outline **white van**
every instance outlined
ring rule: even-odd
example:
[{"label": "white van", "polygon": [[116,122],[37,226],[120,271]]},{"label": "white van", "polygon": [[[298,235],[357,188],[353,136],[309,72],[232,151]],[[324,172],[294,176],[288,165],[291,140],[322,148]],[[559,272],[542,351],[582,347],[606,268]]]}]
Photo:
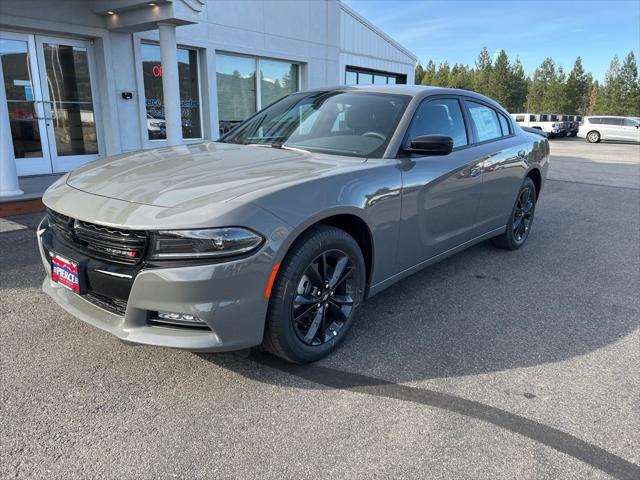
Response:
[{"label": "white van", "polygon": [[596,143],[602,140],[614,140],[640,142],[640,122],[637,118],[616,116],[586,116],[578,129],[578,137],[585,138],[591,143]]},{"label": "white van", "polygon": [[552,116],[556,118],[553,122],[551,119],[552,115],[546,114],[516,113],[510,116],[522,127],[527,127],[542,130],[551,138],[561,135],[561,123],[557,121],[557,116]]}]

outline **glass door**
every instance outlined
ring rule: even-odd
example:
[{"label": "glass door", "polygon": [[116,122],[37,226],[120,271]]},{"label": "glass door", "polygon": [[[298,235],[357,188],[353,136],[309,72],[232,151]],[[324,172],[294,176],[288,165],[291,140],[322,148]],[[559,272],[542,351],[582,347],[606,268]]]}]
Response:
[{"label": "glass door", "polygon": [[36,35],[35,39],[43,101],[42,102],[46,124],[52,171],[57,172],[69,171],[91,160],[98,158],[99,150],[97,116],[93,95],[95,90],[92,51],[92,46],[89,41],[56,38]]},{"label": "glass door", "polygon": [[1,139],[0,141],[12,141],[18,176],[51,173],[52,169],[49,152],[49,146],[47,136],[47,121],[45,115],[45,105],[43,100],[36,56],[34,36],[11,32],[0,32],[0,60],[2,64],[2,76],[3,84],[0,88],[5,88],[12,139]]}]

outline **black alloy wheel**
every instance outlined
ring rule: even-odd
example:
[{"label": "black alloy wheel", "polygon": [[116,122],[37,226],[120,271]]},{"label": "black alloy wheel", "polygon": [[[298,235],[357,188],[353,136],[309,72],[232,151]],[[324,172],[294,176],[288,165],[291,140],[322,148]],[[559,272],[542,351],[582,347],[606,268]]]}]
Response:
[{"label": "black alloy wheel", "polygon": [[330,250],[323,253],[317,257],[308,265],[298,283],[296,294],[292,303],[292,313],[291,317],[295,331],[301,341],[308,345],[318,346],[325,343],[336,337],[347,321],[353,308],[354,302],[354,284],[348,281],[355,269],[353,262],[345,252],[338,250]]},{"label": "black alloy wheel", "polygon": [[537,198],[537,193],[535,185],[530,177],[526,177],[519,191],[507,225],[504,232],[499,236],[492,238],[492,243],[497,247],[508,250],[516,250],[523,246],[526,242],[530,233],[534,217]]},{"label": "black alloy wheel", "polygon": [[529,186],[525,186],[521,191],[517,200],[512,224],[513,236],[516,242],[523,243],[529,234],[531,224],[533,219],[533,215],[535,206],[534,201],[535,194]]},{"label": "black alloy wheel", "polygon": [[362,252],[356,240],[343,230],[325,225],[315,225],[305,232],[294,243],[281,263],[270,296],[262,348],[293,363],[306,363],[316,361],[329,354],[345,337],[356,316],[360,305],[364,301],[366,278],[366,266]]}]

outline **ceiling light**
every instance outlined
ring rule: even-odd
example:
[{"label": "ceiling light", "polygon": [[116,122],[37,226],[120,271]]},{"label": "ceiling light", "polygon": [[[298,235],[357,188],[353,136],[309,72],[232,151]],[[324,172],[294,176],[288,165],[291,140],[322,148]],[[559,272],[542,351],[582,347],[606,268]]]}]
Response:
[{"label": "ceiling light", "polygon": [[151,7],[158,5],[157,4],[153,2],[149,2],[148,5],[148,6],[152,6]]},{"label": "ceiling light", "polygon": [[113,15],[116,13],[113,11],[107,11],[107,14],[109,15]]}]

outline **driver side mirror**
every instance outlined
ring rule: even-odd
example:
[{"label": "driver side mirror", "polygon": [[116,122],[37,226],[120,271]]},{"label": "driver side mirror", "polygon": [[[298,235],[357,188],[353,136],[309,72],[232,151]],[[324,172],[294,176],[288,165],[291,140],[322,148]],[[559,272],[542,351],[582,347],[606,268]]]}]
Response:
[{"label": "driver side mirror", "polygon": [[413,138],[409,148],[405,148],[406,152],[427,155],[437,155],[441,156],[448,155],[453,150],[453,141],[451,137],[440,135],[426,135]]}]

